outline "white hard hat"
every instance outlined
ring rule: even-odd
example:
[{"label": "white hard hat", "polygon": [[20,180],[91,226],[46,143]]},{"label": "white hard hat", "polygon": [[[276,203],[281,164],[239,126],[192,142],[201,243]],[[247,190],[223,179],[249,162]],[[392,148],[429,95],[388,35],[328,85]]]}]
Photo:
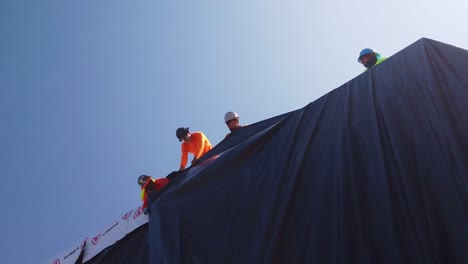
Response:
[{"label": "white hard hat", "polygon": [[224,117],[225,122],[226,122],[235,118],[238,118],[239,117],[237,113],[230,111],[226,113]]}]

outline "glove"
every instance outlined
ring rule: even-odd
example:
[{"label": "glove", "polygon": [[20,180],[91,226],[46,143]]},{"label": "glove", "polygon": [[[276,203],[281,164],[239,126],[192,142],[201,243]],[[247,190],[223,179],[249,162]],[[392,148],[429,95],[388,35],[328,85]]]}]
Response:
[{"label": "glove", "polygon": [[144,209],[143,212],[146,216],[149,212],[148,207]]}]

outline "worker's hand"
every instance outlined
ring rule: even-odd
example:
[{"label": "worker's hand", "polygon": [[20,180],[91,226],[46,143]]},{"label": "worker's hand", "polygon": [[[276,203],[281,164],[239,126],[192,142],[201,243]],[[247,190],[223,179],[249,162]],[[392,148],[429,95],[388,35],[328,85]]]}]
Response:
[{"label": "worker's hand", "polygon": [[149,210],[148,211],[148,207],[146,207],[143,211],[144,214],[147,215]]},{"label": "worker's hand", "polygon": [[193,166],[197,163],[198,159],[197,158],[193,158],[192,162],[191,163],[192,167]]}]

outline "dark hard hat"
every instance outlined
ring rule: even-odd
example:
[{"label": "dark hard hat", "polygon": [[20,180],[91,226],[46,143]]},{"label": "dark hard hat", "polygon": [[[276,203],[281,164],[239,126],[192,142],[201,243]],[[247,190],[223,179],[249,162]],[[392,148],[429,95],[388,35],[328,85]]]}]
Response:
[{"label": "dark hard hat", "polygon": [[189,128],[188,127],[186,128],[181,127],[176,130],[176,137],[178,138],[180,142],[182,141],[184,137],[186,137],[189,132]]},{"label": "dark hard hat", "polygon": [[143,186],[150,177],[151,176],[145,175],[140,175],[138,178],[138,184],[141,186]]}]

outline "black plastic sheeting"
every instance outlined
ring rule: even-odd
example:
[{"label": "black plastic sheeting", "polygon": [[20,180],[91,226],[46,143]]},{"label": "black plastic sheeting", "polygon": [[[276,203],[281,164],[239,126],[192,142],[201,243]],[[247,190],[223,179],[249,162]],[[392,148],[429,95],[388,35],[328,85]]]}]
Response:
[{"label": "black plastic sheeting", "polygon": [[[143,264],[148,263],[149,249],[147,241],[148,241],[148,224],[144,224],[136,229],[120,240],[111,246],[107,248],[91,259],[84,263],[89,264],[139,264]],[[78,259],[77,263],[81,263],[81,259]]]},{"label": "black plastic sheeting", "polygon": [[207,153],[201,163],[173,179],[151,207],[149,230],[150,263],[392,263],[468,263],[468,73],[468,51],[427,39],[421,39],[377,66],[301,109],[245,127]]},{"label": "black plastic sheeting", "polygon": [[250,125],[234,133],[207,153],[199,164],[172,178],[151,206],[150,223],[137,229],[90,260],[85,264],[113,263],[356,263],[468,263],[468,74],[468,51],[428,39],[421,39],[377,66],[301,109]]}]

